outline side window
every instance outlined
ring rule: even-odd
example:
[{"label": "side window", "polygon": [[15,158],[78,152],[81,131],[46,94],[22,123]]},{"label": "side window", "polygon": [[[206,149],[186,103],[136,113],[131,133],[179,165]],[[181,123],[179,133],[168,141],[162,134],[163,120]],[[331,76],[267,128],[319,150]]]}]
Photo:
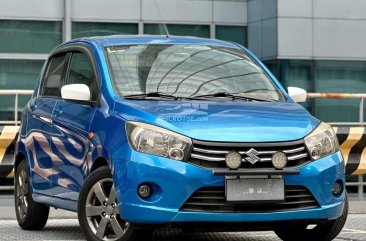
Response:
[{"label": "side window", "polygon": [[44,80],[43,86],[42,87],[41,96],[60,97],[61,97],[61,91],[60,93],[61,83],[61,78],[66,58],[66,54],[62,54],[64,55],[58,55],[51,58],[49,67],[48,69],[47,76]]},{"label": "side window", "polygon": [[97,81],[95,77],[93,69],[89,59],[84,53],[80,52],[73,52],[72,55],[69,68],[67,77],[66,84],[83,84],[87,85],[90,89],[91,95],[91,100],[97,100],[98,92],[98,88]]}]

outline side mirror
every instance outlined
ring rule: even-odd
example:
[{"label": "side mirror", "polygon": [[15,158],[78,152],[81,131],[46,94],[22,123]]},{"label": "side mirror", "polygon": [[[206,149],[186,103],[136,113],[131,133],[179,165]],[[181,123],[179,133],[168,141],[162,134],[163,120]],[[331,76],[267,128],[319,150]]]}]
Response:
[{"label": "side mirror", "polygon": [[306,100],[307,94],[306,90],[302,89],[303,88],[293,87],[288,87],[288,93],[291,98],[296,102],[305,102]]},{"label": "side mirror", "polygon": [[90,90],[88,86],[84,84],[68,84],[70,85],[66,85],[61,88],[61,95],[62,99],[74,100],[81,101],[90,101]]}]

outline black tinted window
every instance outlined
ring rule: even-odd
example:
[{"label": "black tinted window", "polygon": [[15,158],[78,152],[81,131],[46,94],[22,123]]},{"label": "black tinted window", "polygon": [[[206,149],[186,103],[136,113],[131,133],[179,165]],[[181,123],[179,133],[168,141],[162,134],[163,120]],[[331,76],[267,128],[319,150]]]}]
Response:
[{"label": "black tinted window", "polygon": [[78,52],[74,52],[71,59],[68,76],[67,77],[67,84],[83,84],[87,85],[90,89],[91,93],[91,98],[92,100],[96,100],[97,94],[98,92],[97,83],[91,63],[88,57],[84,53]]},{"label": "black tinted window", "polygon": [[47,75],[43,88],[42,95],[45,96],[60,97],[61,95],[60,89],[61,87],[61,77],[65,63],[66,55],[58,55],[60,56],[56,56],[52,57]]}]

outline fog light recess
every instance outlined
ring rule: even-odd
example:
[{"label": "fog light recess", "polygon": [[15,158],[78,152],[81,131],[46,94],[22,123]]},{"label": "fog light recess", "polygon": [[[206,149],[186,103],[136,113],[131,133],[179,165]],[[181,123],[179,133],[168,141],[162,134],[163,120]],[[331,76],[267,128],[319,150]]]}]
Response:
[{"label": "fog light recess", "polygon": [[334,183],[332,188],[332,192],[334,196],[339,196],[343,191],[343,187],[342,182],[343,181],[339,180]]},{"label": "fog light recess", "polygon": [[149,198],[152,194],[152,189],[150,185],[146,184],[142,184],[138,187],[137,192],[139,197],[143,199],[145,199]]}]

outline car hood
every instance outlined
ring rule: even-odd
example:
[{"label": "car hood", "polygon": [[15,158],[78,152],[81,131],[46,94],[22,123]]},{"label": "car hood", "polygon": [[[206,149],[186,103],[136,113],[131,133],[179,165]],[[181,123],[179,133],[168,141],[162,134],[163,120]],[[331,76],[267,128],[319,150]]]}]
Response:
[{"label": "car hood", "polygon": [[296,140],[303,138],[313,130],[320,122],[310,115],[303,107],[296,103],[280,102],[249,102],[237,101],[233,102],[209,101],[181,101],[159,100],[124,100],[115,104],[115,112],[123,118],[127,120],[138,121],[160,126],[166,128],[197,140],[229,142],[276,142]]}]

